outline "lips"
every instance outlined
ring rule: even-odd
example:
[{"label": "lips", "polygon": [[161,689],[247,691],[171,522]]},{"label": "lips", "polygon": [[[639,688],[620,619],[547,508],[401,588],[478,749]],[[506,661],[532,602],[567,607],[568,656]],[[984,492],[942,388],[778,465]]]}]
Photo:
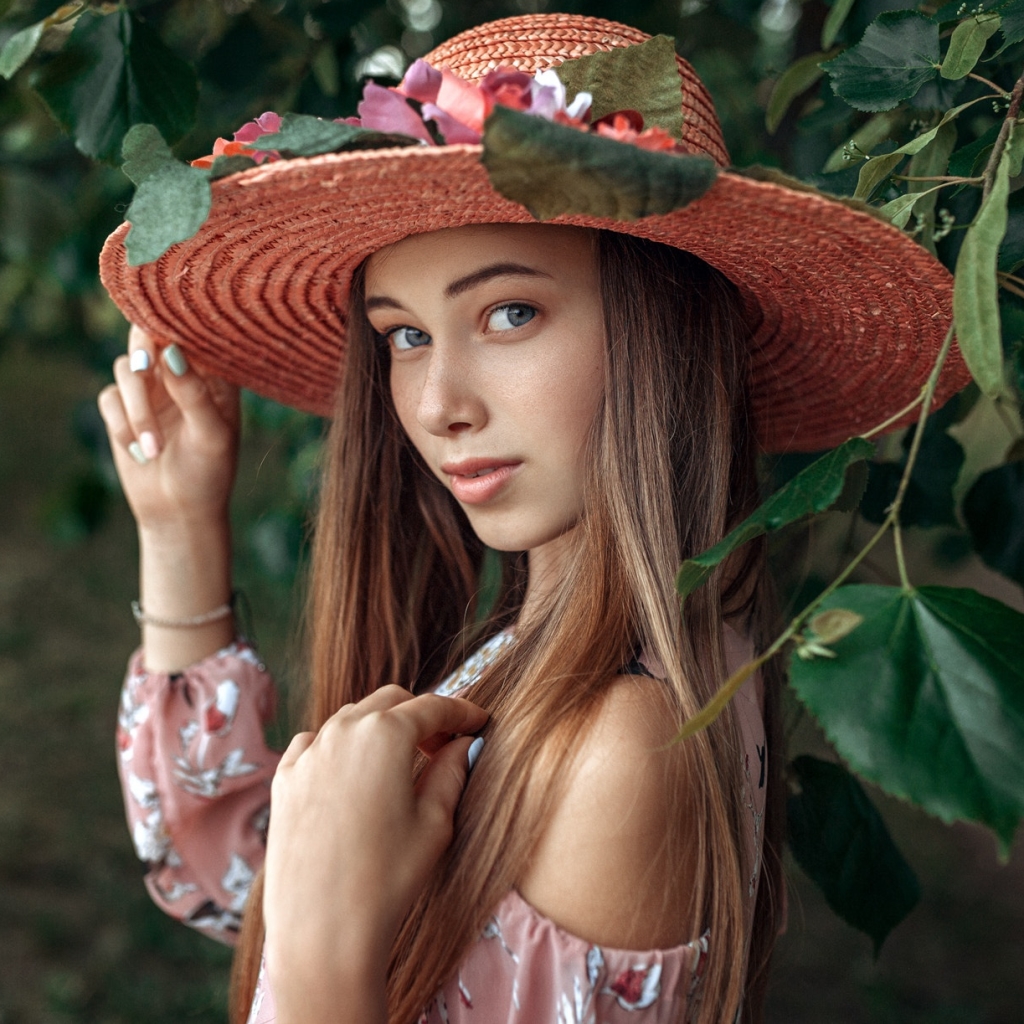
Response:
[{"label": "lips", "polygon": [[447,462],[441,465],[442,472],[450,477],[452,493],[462,504],[481,504],[494,498],[505,486],[522,464],[519,460],[476,458],[453,462]]}]

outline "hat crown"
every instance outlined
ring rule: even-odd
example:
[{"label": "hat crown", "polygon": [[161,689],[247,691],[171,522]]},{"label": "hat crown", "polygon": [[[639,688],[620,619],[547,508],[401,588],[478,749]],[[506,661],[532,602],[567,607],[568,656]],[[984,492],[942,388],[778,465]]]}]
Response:
[{"label": "hat crown", "polygon": [[[511,66],[530,74],[560,65],[564,61],[643,42],[652,37],[638,29],[605,19],[569,14],[536,14],[511,17],[474,27],[446,41],[424,56],[426,62],[438,68],[446,67],[462,78],[476,82],[499,66]],[[683,144],[690,152],[711,157],[721,168],[729,165],[729,157],[711,97],[691,65],[677,54],[677,63],[682,83]]]}]

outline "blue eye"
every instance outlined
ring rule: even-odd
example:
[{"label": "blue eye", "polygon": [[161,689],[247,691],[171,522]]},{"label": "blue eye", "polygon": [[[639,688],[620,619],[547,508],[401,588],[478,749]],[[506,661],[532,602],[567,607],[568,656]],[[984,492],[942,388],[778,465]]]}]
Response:
[{"label": "blue eye", "polygon": [[431,340],[430,335],[420,330],[409,327],[399,327],[387,332],[386,337],[397,351],[405,351],[429,344]]},{"label": "blue eye", "polygon": [[487,325],[489,329],[497,331],[507,331],[524,325],[535,317],[537,310],[527,304],[510,304],[496,308],[490,313]]}]

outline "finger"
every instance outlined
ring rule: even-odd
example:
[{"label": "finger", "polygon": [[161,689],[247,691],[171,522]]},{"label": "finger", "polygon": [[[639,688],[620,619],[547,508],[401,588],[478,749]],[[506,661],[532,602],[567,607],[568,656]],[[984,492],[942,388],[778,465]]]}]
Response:
[{"label": "finger", "polygon": [[[237,415],[230,415],[215,398],[210,385],[191,365],[182,349],[176,344],[170,344],[161,351],[161,378],[168,392],[186,420],[195,428],[204,432],[222,431],[237,420]],[[218,381],[218,395],[223,405],[237,405],[238,388]]]},{"label": "finger", "polygon": [[131,356],[124,355],[114,361],[114,375],[120,394],[127,420],[134,437],[147,460],[153,460],[161,453],[163,440],[150,394],[151,374],[133,371],[131,367]]},{"label": "finger", "polygon": [[142,328],[133,324],[130,329],[128,339],[128,349],[130,368],[134,373],[145,373],[152,369],[155,364],[156,354],[156,345],[151,335]]},{"label": "finger", "polygon": [[102,418],[106,427],[112,450],[117,459],[122,451],[126,451],[138,464],[144,464],[148,461],[143,452],[128,421],[118,386],[112,383],[102,390],[96,400]]},{"label": "finger", "polygon": [[417,785],[417,794],[422,802],[440,807],[449,821],[453,816],[469,775],[468,752],[474,741],[469,737],[460,737],[444,745],[431,759],[430,763],[420,776]]},{"label": "finger", "polygon": [[282,755],[279,766],[286,768],[294,764],[298,759],[312,744],[316,736],[314,732],[300,732],[295,735]]},{"label": "finger", "polygon": [[413,730],[415,744],[419,746],[430,741],[439,734],[458,735],[476,732],[484,726],[489,716],[487,711],[463,698],[442,696],[434,694],[423,694],[395,708],[391,713],[409,722]]}]

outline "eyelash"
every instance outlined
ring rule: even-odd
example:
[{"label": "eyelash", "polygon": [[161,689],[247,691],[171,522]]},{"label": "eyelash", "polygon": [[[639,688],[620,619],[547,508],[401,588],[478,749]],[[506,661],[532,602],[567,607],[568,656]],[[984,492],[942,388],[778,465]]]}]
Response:
[{"label": "eyelash", "polygon": [[[531,322],[539,311],[536,307],[529,303],[521,302],[506,302],[490,308],[486,313],[486,319],[488,323],[495,314],[505,310],[529,310],[533,314],[525,324],[513,325],[506,331],[500,331],[496,333],[509,333]],[[415,348],[425,346],[410,346],[406,348],[399,348],[393,339],[398,332],[405,330],[412,330],[429,337],[426,333],[405,325],[399,325],[377,335],[379,341],[383,344],[402,352],[411,350]]]}]

